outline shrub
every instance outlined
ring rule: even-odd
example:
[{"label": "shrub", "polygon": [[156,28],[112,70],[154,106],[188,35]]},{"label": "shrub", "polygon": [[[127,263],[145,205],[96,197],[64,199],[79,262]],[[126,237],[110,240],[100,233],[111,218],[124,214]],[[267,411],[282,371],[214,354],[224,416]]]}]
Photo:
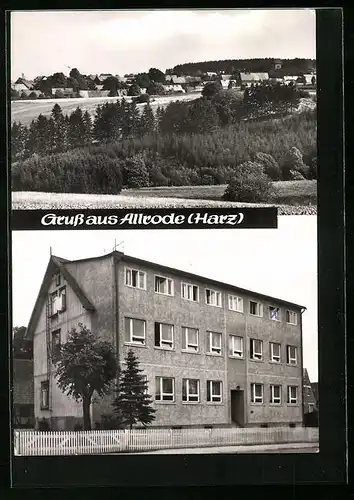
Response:
[{"label": "shrub", "polygon": [[298,171],[294,170],[290,170],[289,174],[290,178],[290,180],[303,180],[306,178]]},{"label": "shrub", "polygon": [[134,99],[136,103],[145,103],[149,102],[150,98],[150,96],[146,93],[144,94],[142,94],[135,98]]},{"label": "shrub", "polygon": [[317,158],[316,156],[311,160],[309,168],[309,178],[312,179],[317,179]]},{"label": "shrub", "polygon": [[100,428],[104,430],[108,430],[123,429],[124,427],[121,420],[119,416],[108,414],[103,414],[101,418],[100,427]]},{"label": "shrub", "polygon": [[293,174],[290,174],[291,171],[297,171],[305,178],[309,178],[310,172],[310,168],[305,164],[303,160],[303,156],[299,149],[293,146],[287,153],[284,158],[282,164],[282,174],[283,180],[290,180],[293,178]]},{"label": "shrub", "polygon": [[264,171],[273,181],[277,181],[280,180],[281,176],[281,171],[278,162],[269,154],[260,152],[259,154],[258,152],[255,158],[255,161],[263,166]]},{"label": "shrub", "polygon": [[133,156],[126,159],[124,167],[124,184],[130,188],[138,188],[145,187],[149,185],[149,173],[146,165],[145,160],[142,154],[138,154]]},{"label": "shrub", "polygon": [[251,203],[260,202],[266,202],[272,193],[272,184],[270,178],[264,173],[262,165],[249,161],[239,165],[238,165],[224,194],[224,200],[230,201],[247,202]]}]

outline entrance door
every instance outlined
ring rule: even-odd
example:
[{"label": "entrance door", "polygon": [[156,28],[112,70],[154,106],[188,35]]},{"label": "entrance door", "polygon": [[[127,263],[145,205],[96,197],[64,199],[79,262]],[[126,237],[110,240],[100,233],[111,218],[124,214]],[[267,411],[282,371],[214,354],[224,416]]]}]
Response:
[{"label": "entrance door", "polygon": [[244,390],[231,390],[231,417],[233,422],[240,426],[244,426],[245,422],[244,407]]}]

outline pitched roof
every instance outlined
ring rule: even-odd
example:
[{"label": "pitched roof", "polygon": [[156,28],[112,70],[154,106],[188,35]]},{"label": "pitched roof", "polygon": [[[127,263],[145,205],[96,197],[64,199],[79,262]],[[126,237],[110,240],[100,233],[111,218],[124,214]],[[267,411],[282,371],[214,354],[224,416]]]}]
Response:
[{"label": "pitched roof", "polygon": [[241,72],[240,75],[241,81],[253,81],[268,80],[269,78],[269,74],[265,72],[259,73],[247,73]]},{"label": "pitched roof", "polygon": [[13,400],[14,404],[34,404],[34,388],[33,365],[33,360],[19,359],[13,359]]},{"label": "pitched roof", "polygon": [[46,300],[49,287],[53,276],[56,272],[60,271],[63,275],[69,285],[77,296],[85,310],[95,311],[95,308],[83,291],[75,279],[65,266],[65,264],[72,261],[51,255],[42,284],[38,295],[35,304],[28,326],[26,334],[26,338],[32,338],[34,329],[37,323],[43,306]]},{"label": "pitched roof", "polygon": [[173,274],[177,274],[182,277],[192,280],[197,280],[218,287],[227,288],[236,292],[240,292],[252,296],[261,298],[283,304],[293,308],[306,310],[306,307],[292,302],[277,298],[239,287],[234,285],[195,274],[175,268],[170,267],[130,256],[118,251],[115,251],[108,254],[89,258],[76,260],[71,262],[82,262],[90,260],[93,261],[109,257],[112,257],[118,260],[122,260],[127,262],[157,269],[158,270]]},{"label": "pitched roof", "polygon": [[173,77],[172,81],[173,81],[174,84],[185,84],[186,82],[186,78],[184,77]]},{"label": "pitched roof", "polygon": [[33,82],[20,77],[16,80],[15,84],[21,84],[21,83],[25,85],[28,89],[32,89],[33,85]]}]

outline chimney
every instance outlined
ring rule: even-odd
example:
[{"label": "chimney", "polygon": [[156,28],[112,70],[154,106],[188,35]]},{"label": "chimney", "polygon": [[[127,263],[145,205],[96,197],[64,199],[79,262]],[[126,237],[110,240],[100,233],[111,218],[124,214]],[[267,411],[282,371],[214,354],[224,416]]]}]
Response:
[{"label": "chimney", "polygon": [[23,72],[21,75],[22,80],[23,79],[25,79],[25,76]]}]

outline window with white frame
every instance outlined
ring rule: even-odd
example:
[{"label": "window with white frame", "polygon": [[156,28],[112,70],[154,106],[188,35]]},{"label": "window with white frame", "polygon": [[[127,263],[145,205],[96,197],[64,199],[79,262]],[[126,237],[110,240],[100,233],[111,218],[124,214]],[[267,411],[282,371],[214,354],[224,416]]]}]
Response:
[{"label": "window with white frame", "polygon": [[222,402],[222,381],[208,380],[207,383],[207,401],[210,402]]},{"label": "window with white frame", "polygon": [[146,273],[142,271],[130,268],[125,268],[125,285],[131,287],[145,290],[146,288]]},{"label": "window with white frame", "polygon": [[143,376],[144,390],[144,394],[148,394],[148,380],[147,375],[143,375],[142,378]]},{"label": "window with white frame", "polygon": [[173,325],[155,322],[155,346],[167,349],[173,349],[174,345],[174,329]]},{"label": "window with white frame", "polygon": [[173,280],[165,277],[159,276],[155,276],[155,293],[156,293],[173,296],[174,292]]},{"label": "window with white frame", "polygon": [[296,386],[288,386],[288,394],[287,403],[290,404],[297,404],[298,396],[298,387]]},{"label": "window with white frame", "polygon": [[237,357],[242,358],[243,356],[243,338],[239,336],[233,335],[229,335],[229,355],[233,357]]},{"label": "window with white frame", "polygon": [[52,339],[52,347],[51,345],[52,351],[52,359],[54,363],[59,360],[60,356],[61,346],[61,331],[62,330],[58,329],[54,331],[53,331],[51,335]]},{"label": "window with white frame", "polygon": [[233,295],[228,295],[228,302],[229,310],[230,310],[242,313],[243,311],[243,298]]},{"label": "window with white frame", "polygon": [[297,348],[296,346],[288,345],[287,348],[287,364],[296,365],[297,363]]},{"label": "window with white frame", "polygon": [[198,329],[186,327],[182,327],[182,350],[187,351],[198,352],[199,348],[199,334]]},{"label": "window with white frame", "polygon": [[280,321],[280,308],[278,307],[273,306],[269,306],[268,309],[269,315],[269,319],[271,319],[273,321]]},{"label": "window with white frame", "polygon": [[208,331],[210,332],[207,332],[207,344],[208,342],[207,348],[207,352],[213,354],[217,355],[221,355],[221,340],[222,336],[221,333],[213,332]]},{"label": "window with white frame", "polygon": [[251,386],[251,402],[254,403],[263,403],[263,384],[256,383],[252,383]]},{"label": "window with white frame", "polygon": [[263,316],[263,305],[260,303],[254,301],[250,301],[249,309],[250,315],[261,317]]},{"label": "window with white frame", "polygon": [[59,313],[60,312],[64,312],[66,309],[66,288],[64,287],[59,290],[56,291],[50,295],[50,315],[53,316]]},{"label": "window with white frame", "polygon": [[270,345],[270,359],[273,363],[274,362],[280,363],[281,359],[281,346],[279,343],[275,343],[271,342]]},{"label": "window with white frame", "polygon": [[270,385],[270,403],[275,404],[281,404],[281,385]]},{"label": "window with white frame", "polygon": [[155,401],[175,401],[175,382],[174,378],[170,377],[161,377],[157,376],[159,377],[155,377]]},{"label": "window with white frame", "polygon": [[40,397],[40,405],[41,409],[48,409],[49,407],[49,382],[48,380],[46,381],[41,382]]},{"label": "window with white frame", "polygon": [[263,354],[263,341],[256,339],[250,339],[250,355],[251,359],[256,360],[262,360]]},{"label": "window with white frame", "polygon": [[126,317],[125,320],[125,342],[131,344],[145,345],[146,339],[145,340],[146,334],[146,323],[144,320]]},{"label": "window with white frame", "polygon": [[60,286],[61,282],[61,276],[60,272],[59,272],[55,274],[55,286],[58,286],[56,287]]},{"label": "window with white frame", "polygon": [[185,402],[199,402],[200,394],[199,386],[200,384],[199,380],[195,379],[183,379],[182,382],[182,401]]},{"label": "window with white frame", "polygon": [[286,323],[294,325],[297,325],[297,313],[293,311],[287,310],[286,313]]},{"label": "window with white frame", "polygon": [[190,301],[197,302],[199,301],[199,287],[196,285],[194,285],[182,282],[181,285],[181,294],[182,298]]},{"label": "window with white frame", "polygon": [[222,307],[221,292],[209,289],[207,289],[205,290],[206,298],[206,302],[209,306],[210,305],[218,307]]}]

